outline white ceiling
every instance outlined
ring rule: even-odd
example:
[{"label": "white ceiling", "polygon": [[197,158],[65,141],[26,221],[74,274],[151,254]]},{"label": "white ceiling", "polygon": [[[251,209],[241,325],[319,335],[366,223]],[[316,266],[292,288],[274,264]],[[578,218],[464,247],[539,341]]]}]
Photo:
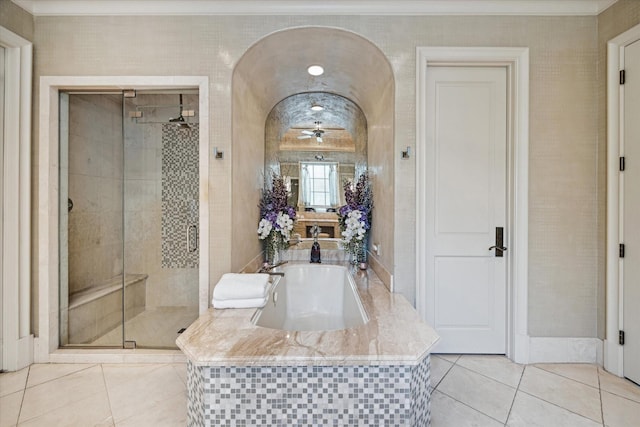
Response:
[{"label": "white ceiling", "polygon": [[204,0],[11,0],[35,16],[106,15],[597,15],[618,0],[393,0]]}]

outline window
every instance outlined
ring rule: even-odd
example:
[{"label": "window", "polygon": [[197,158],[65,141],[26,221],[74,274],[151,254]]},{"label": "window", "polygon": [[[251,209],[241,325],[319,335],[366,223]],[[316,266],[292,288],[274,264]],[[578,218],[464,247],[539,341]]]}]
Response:
[{"label": "window", "polygon": [[337,207],[339,203],[338,174],[338,163],[316,162],[300,162],[301,196],[301,204],[305,207],[324,208]]}]

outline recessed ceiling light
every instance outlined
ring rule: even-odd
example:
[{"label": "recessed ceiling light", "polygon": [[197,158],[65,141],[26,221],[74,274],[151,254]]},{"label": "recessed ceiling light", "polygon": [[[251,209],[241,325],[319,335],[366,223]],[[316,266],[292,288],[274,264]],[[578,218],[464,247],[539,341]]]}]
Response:
[{"label": "recessed ceiling light", "polygon": [[323,74],[324,70],[322,66],[318,65],[312,65],[308,67],[308,73],[313,76],[319,76]]},{"label": "recessed ceiling light", "polygon": [[324,110],[324,107],[321,105],[317,104],[313,104],[311,107],[311,110],[316,111],[320,111]]}]

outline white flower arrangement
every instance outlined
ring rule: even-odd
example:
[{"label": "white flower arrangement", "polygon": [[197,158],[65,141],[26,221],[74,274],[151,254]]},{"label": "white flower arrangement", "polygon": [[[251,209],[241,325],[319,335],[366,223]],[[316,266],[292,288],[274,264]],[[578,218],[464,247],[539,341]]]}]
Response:
[{"label": "white flower arrangement", "polygon": [[276,216],[275,226],[269,219],[265,218],[261,219],[259,223],[259,226],[257,231],[261,240],[266,239],[274,230],[282,235],[282,236],[287,242],[290,238],[290,233],[293,229],[293,221],[288,214],[280,212]]},{"label": "white flower arrangement", "polygon": [[362,241],[365,237],[366,233],[366,225],[363,219],[363,213],[358,210],[350,211],[345,220],[345,230],[341,234],[343,237],[343,241],[347,244],[351,243],[354,239],[358,241]]},{"label": "white flower arrangement", "polygon": [[271,232],[273,225],[268,219],[265,218],[261,219],[261,220],[257,231],[261,240],[263,240],[268,237]]},{"label": "white flower arrangement", "polygon": [[287,242],[290,238],[290,233],[293,229],[293,221],[287,213],[279,212],[277,218],[276,223],[279,228],[280,233],[281,233]]}]

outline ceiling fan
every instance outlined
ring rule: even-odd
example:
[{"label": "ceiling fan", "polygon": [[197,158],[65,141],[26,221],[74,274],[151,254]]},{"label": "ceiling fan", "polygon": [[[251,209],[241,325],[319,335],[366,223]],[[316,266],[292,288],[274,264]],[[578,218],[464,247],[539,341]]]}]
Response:
[{"label": "ceiling fan", "polygon": [[316,128],[312,130],[302,130],[301,133],[304,134],[297,137],[299,139],[306,139],[315,137],[318,143],[319,142],[323,142],[322,138],[324,134],[328,134],[330,132],[326,132],[320,128],[321,121],[315,121]]}]

